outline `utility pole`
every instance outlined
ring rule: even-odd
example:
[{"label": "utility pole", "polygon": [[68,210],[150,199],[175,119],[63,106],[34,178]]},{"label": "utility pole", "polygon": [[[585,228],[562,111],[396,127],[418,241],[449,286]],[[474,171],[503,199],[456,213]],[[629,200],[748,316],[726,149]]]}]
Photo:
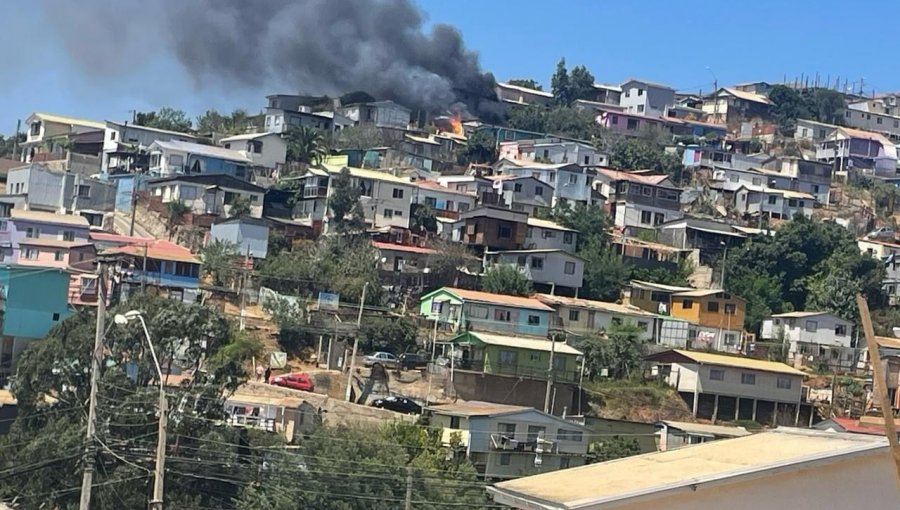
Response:
[{"label": "utility pole", "polygon": [[17,119],[17,125],[13,145],[13,159],[19,158],[18,153],[18,137],[20,132],[21,126],[21,119]]},{"label": "utility pole", "polygon": [[407,466],[406,488],[405,501],[405,510],[412,510],[412,502],[413,480],[411,467]]},{"label": "utility pole", "polygon": [[167,420],[168,406],[165,391],[164,379],[161,377],[159,382],[160,386],[159,397],[159,411],[158,438],[155,465],[154,474],[154,481],[153,496],[150,507],[153,510],[163,510],[164,484],[165,458],[167,435]]},{"label": "utility pole", "polygon": [[549,414],[550,410],[551,395],[553,384],[553,374],[555,350],[556,338],[552,333],[550,337],[551,343],[551,348],[547,382],[544,406],[544,412]]},{"label": "utility pole", "polygon": [[361,333],[361,324],[367,289],[370,282],[366,282],[363,288],[360,301],[357,323],[357,331],[355,337],[349,366],[347,382],[347,387],[345,396],[345,400],[351,401],[352,380],[358,349],[359,337]]},{"label": "utility pole", "polygon": [[101,259],[98,263],[98,306],[97,310],[94,347],[91,358],[90,379],[90,392],[85,450],[84,467],[79,510],[89,510],[90,506],[94,467],[94,441],[96,421],[96,411],[99,373],[100,369],[100,358],[102,354],[105,329],[106,301],[105,282],[107,267],[106,261]]},{"label": "utility pole", "polygon": [[250,255],[250,248],[248,244],[247,251],[240,287],[240,314],[239,331],[245,331],[245,296],[249,281],[250,267],[251,262]]},{"label": "utility pole", "polygon": [[726,270],[727,254],[728,246],[723,241],[723,257],[721,275],[721,287],[724,291],[725,287],[725,278]]}]

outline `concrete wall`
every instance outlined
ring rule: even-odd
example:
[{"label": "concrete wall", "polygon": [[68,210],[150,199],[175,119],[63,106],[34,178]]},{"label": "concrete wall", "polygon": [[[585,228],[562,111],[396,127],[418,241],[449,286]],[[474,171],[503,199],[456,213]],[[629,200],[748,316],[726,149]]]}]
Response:
[{"label": "concrete wall", "polygon": [[[583,281],[584,261],[580,259],[562,252],[524,253],[514,252],[506,253],[502,252],[496,255],[497,263],[517,266],[533,283],[552,284],[572,288],[581,288]],[[535,259],[542,261],[540,266],[535,265]],[[521,258],[524,258],[524,265],[519,265]]]},{"label": "concrete wall", "polygon": [[[454,375],[453,386],[451,391],[461,399],[466,400],[476,400],[532,407],[543,410],[547,383],[541,380],[509,377],[457,370]],[[565,411],[570,413],[577,408],[577,386],[566,384],[555,384],[555,397],[552,401],[552,414],[559,416]]]},{"label": "concrete wall", "polygon": [[[799,403],[801,394],[802,377],[798,375],[779,374],[740,368],[709,365],[673,364],[670,379],[678,379],[678,391],[693,393],[699,375],[699,389],[701,393],[707,393],[794,403]],[[724,370],[724,380],[710,380],[710,370]],[[743,373],[750,374],[755,374],[756,379],[755,384],[741,384]],[[781,389],[777,387],[778,378],[785,378],[791,381],[791,389]]]},{"label": "concrete wall", "polygon": [[[640,338],[651,341],[655,336],[655,325],[656,320],[652,317],[637,316],[615,313],[607,311],[584,308],[576,308],[558,304],[557,313],[557,318],[564,328],[577,334],[583,334],[594,333],[608,330],[611,326],[614,318],[624,324],[629,323],[638,325],[645,329]],[[577,318],[572,321],[572,312],[577,312]]]},{"label": "concrete wall", "polygon": [[525,249],[558,249],[573,253],[575,252],[578,233],[573,231],[564,231],[533,226],[529,226],[526,232]]}]

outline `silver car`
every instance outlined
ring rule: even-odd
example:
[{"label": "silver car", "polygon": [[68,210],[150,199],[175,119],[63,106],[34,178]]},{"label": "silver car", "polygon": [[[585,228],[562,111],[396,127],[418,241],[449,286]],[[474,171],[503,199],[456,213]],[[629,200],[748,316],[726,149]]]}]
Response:
[{"label": "silver car", "polygon": [[394,354],[379,351],[364,357],[364,366],[370,368],[375,365],[378,364],[390,369],[396,369],[398,365],[398,359]]}]

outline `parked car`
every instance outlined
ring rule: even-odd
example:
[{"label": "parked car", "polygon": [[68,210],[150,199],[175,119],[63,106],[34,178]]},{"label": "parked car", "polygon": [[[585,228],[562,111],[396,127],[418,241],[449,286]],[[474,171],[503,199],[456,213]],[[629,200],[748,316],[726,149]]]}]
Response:
[{"label": "parked car", "polygon": [[305,373],[292,373],[273,377],[269,382],[273,385],[311,392],[314,391],[314,383],[309,375]]},{"label": "parked car", "polygon": [[396,412],[407,414],[421,414],[423,407],[411,399],[404,397],[391,396],[384,398],[376,399],[370,404],[371,406]]},{"label": "parked car", "polygon": [[370,368],[375,365],[379,364],[386,368],[393,369],[398,367],[398,360],[396,356],[390,353],[379,351],[365,357],[364,360],[364,365]]},{"label": "parked car", "polygon": [[427,368],[429,361],[428,357],[425,355],[417,353],[404,353],[399,356],[399,366],[401,370],[419,370]]}]

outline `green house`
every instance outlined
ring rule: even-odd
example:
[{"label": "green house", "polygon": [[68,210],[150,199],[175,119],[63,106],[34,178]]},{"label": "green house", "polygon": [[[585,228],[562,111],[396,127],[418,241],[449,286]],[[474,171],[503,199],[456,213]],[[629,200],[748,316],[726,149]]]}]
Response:
[{"label": "green house", "polygon": [[469,331],[456,336],[450,341],[456,351],[455,356],[456,369],[480,372],[487,374],[520,377],[532,379],[546,379],[550,370],[551,354],[553,358],[553,375],[555,381],[575,383],[579,381],[582,365],[582,353],[562,341],[553,342],[544,337],[515,336],[473,331]]}]

